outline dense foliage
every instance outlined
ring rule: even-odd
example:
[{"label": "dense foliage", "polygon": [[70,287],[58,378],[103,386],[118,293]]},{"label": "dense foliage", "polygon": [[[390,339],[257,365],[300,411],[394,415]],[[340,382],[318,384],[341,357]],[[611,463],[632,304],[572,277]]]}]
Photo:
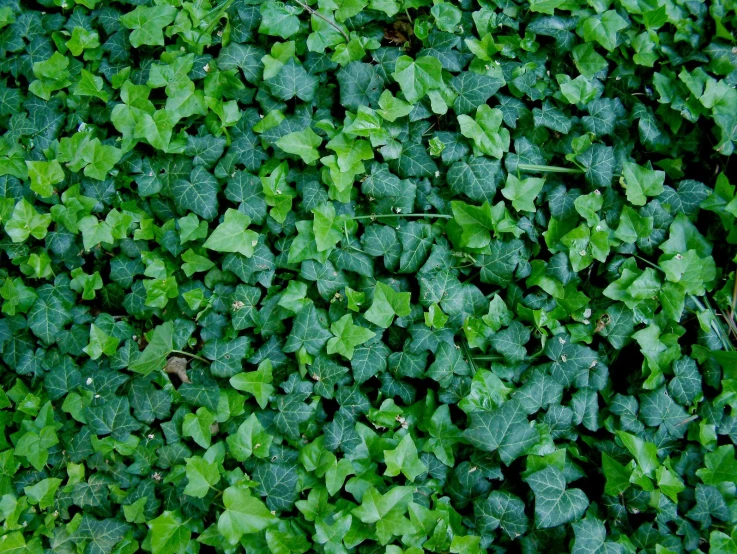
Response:
[{"label": "dense foliage", "polygon": [[600,554],[737,553],[737,354],[733,351],[737,198],[729,166],[737,135],[737,18],[734,0],[303,0],[125,0],[0,0],[0,502],[0,553],[192,553],[199,552],[412,554],[502,552]]}]

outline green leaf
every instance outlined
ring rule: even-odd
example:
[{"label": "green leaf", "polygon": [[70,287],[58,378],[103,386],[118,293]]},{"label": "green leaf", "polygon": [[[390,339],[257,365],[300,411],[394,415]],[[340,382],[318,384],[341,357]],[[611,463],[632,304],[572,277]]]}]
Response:
[{"label": "green leaf", "polygon": [[331,325],[331,331],[335,336],[327,341],[327,350],[328,354],[333,354],[338,353],[351,361],[353,357],[355,347],[366,342],[375,336],[375,333],[365,328],[353,324],[353,320],[351,314],[347,314]]},{"label": "green leaf", "polygon": [[401,472],[409,481],[414,481],[416,477],[427,471],[427,467],[418,459],[417,449],[411,436],[408,434],[404,436],[395,449],[391,450],[384,450],[384,454],[385,462],[387,467],[383,475],[396,476]]},{"label": "green leaf", "polygon": [[152,554],[180,554],[184,552],[190,540],[191,534],[190,528],[177,512],[168,511],[164,511],[156,518],[148,522]]},{"label": "green leaf", "polygon": [[184,494],[198,498],[204,498],[212,487],[220,481],[220,475],[217,463],[208,461],[200,457],[186,458],[186,467],[187,485],[184,490]]},{"label": "green leaf", "polygon": [[411,112],[413,108],[412,104],[395,97],[392,94],[389,90],[384,90],[379,99],[378,103],[380,108],[377,112],[382,118],[390,122],[394,122],[398,119],[407,115]]},{"label": "green leaf", "polygon": [[534,202],[545,183],[545,179],[539,178],[529,178],[520,180],[510,173],[507,177],[506,185],[502,191],[503,196],[511,201],[515,210],[520,211],[535,212],[536,208]]},{"label": "green leaf", "polygon": [[57,444],[59,440],[53,426],[45,426],[37,432],[27,431],[18,441],[15,448],[16,455],[25,457],[32,466],[38,471],[42,471],[48,459],[49,453],[49,448]]},{"label": "green leaf", "polygon": [[287,39],[299,30],[300,23],[297,15],[300,11],[298,7],[293,5],[281,2],[265,3],[261,7],[261,20],[259,28],[259,32],[267,35],[276,36]]},{"label": "green leaf", "polygon": [[614,233],[615,237],[627,243],[633,243],[638,240],[647,238],[652,233],[653,227],[653,218],[639,215],[638,213],[628,206],[624,206],[621,213],[619,225]]},{"label": "green leaf", "polygon": [[129,39],[132,46],[137,48],[143,45],[160,46],[164,45],[164,38],[163,29],[174,21],[177,11],[173,6],[167,5],[160,5],[151,7],[138,6],[132,11],[120,17],[120,23],[125,27],[132,30]]},{"label": "green leaf", "polygon": [[14,243],[20,243],[24,242],[31,236],[37,239],[42,239],[46,236],[48,228],[52,221],[52,216],[48,214],[40,214],[26,199],[22,199],[14,206],[10,219],[6,220],[5,227],[5,231]]},{"label": "green leaf", "polygon": [[64,181],[64,173],[62,168],[58,161],[54,160],[49,162],[39,161],[26,161],[26,165],[28,169],[28,174],[31,180],[31,190],[43,197],[50,197],[55,193],[53,185]]},{"label": "green leaf", "polygon": [[636,206],[644,206],[647,201],[647,197],[658,196],[664,192],[664,187],[665,173],[662,171],[658,171],[629,162],[624,162],[620,182],[625,189],[626,195],[629,202]]},{"label": "green leaf", "polygon": [[255,248],[258,243],[259,236],[256,232],[247,229],[251,221],[248,216],[236,210],[229,208],[225,213],[223,220],[207,239],[203,246],[206,248],[219,252],[233,252],[238,253],[248,258],[252,256]]},{"label": "green leaf", "polygon": [[400,56],[397,60],[392,76],[398,84],[407,101],[411,104],[415,104],[425,96],[429,91],[443,87],[441,62],[436,58],[429,56],[420,57],[414,60],[408,56]]},{"label": "green leaf", "polygon": [[380,327],[387,328],[392,324],[395,315],[401,317],[406,316],[410,314],[410,293],[401,292],[397,292],[391,287],[380,282],[376,282],[373,301],[371,306],[364,316],[366,320]]},{"label": "green leaf", "polygon": [[645,475],[654,476],[654,472],[660,465],[657,455],[657,448],[655,444],[645,441],[634,435],[618,430],[617,435],[625,447],[635,459],[639,468]]},{"label": "green leaf", "polygon": [[166,360],[173,350],[173,340],[174,328],[171,322],[166,322],[154,329],[152,337],[144,350],[139,356],[129,367],[131,371],[145,375],[164,367]]},{"label": "green leaf", "polygon": [[182,423],[182,435],[186,437],[190,437],[200,446],[206,449],[210,447],[212,432],[212,426],[216,421],[216,417],[206,407],[199,407],[195,414],[189,413],[184,416]]},{"label": "green leaf", "polygon": [[412,499],[414,487],[397,486],[392,488],[382,496],[374,487],[370,486],[363,495],[363,499],[360,506],[352,510],[352,513],[364,523],[370,524],[379,522],[382,518],[386,518],[396,514],[400,515],[405,513],[409,504]]},{"label": "green leaf", "polygon": [[217,528],[230,545],[236,545],[243,535],[257,533],[279,521],[260,500],[251,496],[250,491],[246,488],[238,486],[231,486],[224,490],[223,501],[225,509],[218,519]]},{"label": "green leaf", "polygon": [[535,526],[542,529],[549,528],[580,519],[588,507],[590,501],[581,489],[566,489],[566,481],[562,473],[552,465],[527,477],[527,481],[535,496]]},{"label": "green leaf", "polygon": [[285,135],[276,141],[276,145],[287,153],[297,155],[307,164],[312,164],[320,158],[317,148],[322,143],[322,139],[308,126],[303,131],[295,131]]},{"label": "green leaf", "polygon": [[629,488],[632,471],[607,454],[602,452],[602,470],[606,479],[605,493],[612,496],[617,496],[621,494]]},{"label": "green leaf", "polygon": [[238,428],[236,433],[227,437],[226,441],[229,450],[237,461],[243,461],[247,459],[252,455],[258,458],[268,458],[273,437],[265,431],[255,414],[251,414]]},{"label": "green leaf", "polygon": [[465,115],[458,115],[458,121],[461,132],[465,137],[473,140],[476,147],[481,153],[500,159],[509,150],[510,142],[510,135],[508,129],[502,128],[503,114],[499,109],[493,109],[484,104],[477,108],[475,119]]},{"label": "green leaf", "polygon": [[248,392],[254,395],[260,407],[264,409],[268,403],[269,399],[275,390],[271,384],[273,380],[272,373],[272,363],[268,360],[263,360],[256,371],[241,373],[230,378],[230,384],[237,390]]},{"label": "green leaf", "polygon": [[53,505],[56,492],[63,481],[57,478],[46,478],[31,486],[24,487],[24,492],[28,498],[29,502],[33,505],[38,505],[39,509],[43,510]]},{"label": "green leaf", "polygon": [[737,462],[733,445],[724,445],[718,447],[714,452],[705,454],[704,467],[696,471],[696,473],[705,485],[717,486],[726,482],[734,482],[737,477]]},{"label": "green leaf", "polygon": [[71,39],[66,42],[66,46],[74,56],[78,56],[82,54],[84,50],[90,49],[94,49],[100,46],[99,37],[98,33],[95,31],[89,31],[82,27],[75,27],[72,32]]},{"label": "green leaf", "polygon": [[530,425],[521,404],[513,399],[507,401],[494,411],[475,412],[471,414],[471,424],[464,432],[464,436],[472,445],[486,452],[492,452],[499,450],[500,457],[504,463],[508,464],[524,453],[526,449],[536,444],[539,439],[539,435],[536,429]]},{"label": "green leaf", "polygon": [[628,28],[628,23],[614,10],[609,10],[604,13],[585,18],[582,26],[584,39],[588,42],[595,41],[611,52],[617,47],[618,32]]}]

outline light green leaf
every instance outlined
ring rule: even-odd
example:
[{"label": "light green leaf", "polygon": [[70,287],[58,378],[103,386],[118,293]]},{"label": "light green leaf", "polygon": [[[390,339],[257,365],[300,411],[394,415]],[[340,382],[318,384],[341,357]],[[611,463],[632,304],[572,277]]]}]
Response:
[{"label": "light green leaf", "polygon": [[159,516],[147,523],[150,529],[149,534],[151,538],[151,550],[152,554],[182,554],[190,540],[191,534],[190,528],[177,512],[168,511],[164,511]]},{"label": "light green leaf", "polygon": [[310,165],[319,159],[320,155],[317,148],[322,143],[322,139],[308,126],[304,130],[292,132],[282,137],[276,141],[276,145],[287,153],[298,155],[306,164]]},{"label": "light green leaf", "polygon": [[29,176],[31,180],[31,190],[43,197],[50,197],[55,193],[53,185],[64,181],[64,173],[62,168],[58,161],[53,160],[49,162],[43,161],[26,161]]},{"label": "light green leaf", "polygon": [[394,450],[384,450],[384,454],[385,462],[387,467],[383,475],[396,476],[401,472],[409,481],[414,481],[416,477],[427,471],[427,467],[419,460],[416,446],[411,436],[407,433]]},{"label": "light green leaf", "polygon": [[396,62],[395,71],[391,74],[399,85],[407,101],[411,104],[417,103],[421,99],[431,90],[437,89],[443,86],[442,73],[442,64],[437,58],[429,56],[420,57],[414,60],[408,56],[400,56]]},{"label": "light green leaf", "polygon": [[185,459],[186,467],[187,485],[184,490],[184,494],[198,498],[204,498],[212,487],[220,481],[220,475],[217,463],[208,461],[197,456]]},{"label": "light green leaf", "polygon": [[339,320],[331,325],[331,331],[335,336],[327,341],[327,350],[328,354],[338,353],[350,360],[353,356],[354,348],[359,345],[364,343],[374,337],[375,333],[363,327],[359,326],[353,324],[353,320],[351,314],[347,314]]},{"label": "light green leaf", "polygon": [[173,350],[173,338],[174,328],[172,322],[165,322],[154,329],[152,337],[143,352],[130,364],[129,369],[134,372],[146,375],[154,371],[162,369],[166,363],[166,360]]},{"label": "light green leaf", "polygon": [[534,202],[545,183],[545,178],[535,178],[519,179],[509,172],[504,189],[502,191],[503,196],[512,202],[513,208],[518,211],[536,212],[536,208]]},{"label": "light green leaf", "polygon": [[206,248],[220,252],[235,252],[249,258],[253,255],[255,247],[258,243],[259,235],[255,232],[247,229],[251,221],[248,216],[235,209],[228,208],[225,213],[223,221],[212,233],[203,245]]},{"label": "light green leaf", "polygon": [[364,315],[367,320],[380,327],[387,328],[392,324],[395,315],[401,317],[406,316],[410,314],[410,302],[411,294],[407,292],[397,292],[391,287],[377,281],[374,292],[374,297],[372,305]]},{"label": "light green leaf", "polygon": [[235,389],[251,393],[255,396],[258,403],[262,409],[266,408],[269,399],[275,390],[271,383],[273,379],[272,374],[272,363],[268,360],[264,360],[259,365],[256,371],[241,373],[230,378],[230,383]]},{"label": "light green leaf", "polygon": [[647,201],[647,197],[659,196],[664,190],[665,172],[644,167],[628,161],[623,166],[620,182],[625,189],[627,198],[634,206],[644,206]]},{"label": "light green leaf", "polygon": [[226,489],[223,495],[223,501],[225,509],[218,519],[217,528],[222,535],[231,545],[236,545],[243,535],[257,533],[279,521],[260,500],[252,496],[249,489],[239,486],[231,486]]}]

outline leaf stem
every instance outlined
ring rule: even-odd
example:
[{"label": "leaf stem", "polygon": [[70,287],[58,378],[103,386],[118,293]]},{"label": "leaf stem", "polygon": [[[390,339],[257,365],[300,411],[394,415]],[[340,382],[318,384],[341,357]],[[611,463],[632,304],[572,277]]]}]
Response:
[{"label": "leaf stem", "polygon": [[471,356],[471,358],[475,361],[504,361],[504,360],[503,356],[489,355],[482,355],[478,356]]},{"label": "leaf stem", "polygon": [[565,167],[544,165],[528,164],[518,164],[517,167],[520,171],[536,172],[551,173],[562,173],[579,174],[584,172],[581,169],[577,168],[569,168]]},{"label": "leaf stem", "polygon": [[311,14],[321,19],[326,22],[342,34],[347,43],[350,41],[348,34],[342,29],[336,23],[330,19],[324,16],[309,6],[299,0],[292,0]]},{"label": "leaf stem", "polygon": [[187,352],[180,350],[172,350],[171,353],[174,354],[180,354],[195,359],[204,363],[210,364],[212,362],[211,361],[197,355]]},{"label": "leaf stem", "polygon": [[475,375],[477,371],[473,355],[471,357],[470,349],[466,339],[462,337],[461,342],[461,346],[466,357],[470,365],[472,370],[472,374]]},{"label": "leaf stem", "polygon": [[377,214],[362,216],[355,216],[348,218],[355,220],[371,219],[384,218],[393,218],[416,217],[423,217],[448,219],[452,219],[452,215],[441,214],[419,213],[411,213],[407,214]]}]

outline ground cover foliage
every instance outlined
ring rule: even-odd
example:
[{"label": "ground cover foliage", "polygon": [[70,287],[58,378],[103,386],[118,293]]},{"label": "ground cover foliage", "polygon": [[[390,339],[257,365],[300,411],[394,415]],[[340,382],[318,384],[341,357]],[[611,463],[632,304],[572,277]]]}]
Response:
[{"label": "ground cover foliage", "polygon": [[493,0],[450,2],[423,0],[197,1],[0,0],[0,427],[0,552],[121,553],[243,552],[276,554],[545,552],[602,553],[737,553],[737,417],[737,361],[732,348],[737,201],[730,162],[737,133],[735,3],[668,0]]}]

